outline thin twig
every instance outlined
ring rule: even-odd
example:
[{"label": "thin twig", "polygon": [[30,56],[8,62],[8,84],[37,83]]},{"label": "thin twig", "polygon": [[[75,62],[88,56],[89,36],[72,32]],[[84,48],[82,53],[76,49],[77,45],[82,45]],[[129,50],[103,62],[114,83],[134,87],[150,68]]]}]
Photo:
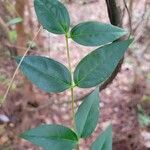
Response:
[{"label": "thin twig", "polygon": [[138,28],[141,24],[142,22],[143,24],[143,21],[146,15],[147,9],[147,1],[145,1],[145,3],[143,13],[139,22],[135,25],[134,30],[134,34],[136,32]]},{"label": "thin twig", "polygon": [[[12,48],[24,50],[26,51],[28,49],[26,47],[18,46],[12,44],[8,42],[6,42],[3,44],[9,48]],[[28,51],[35,52],[35,50],[33,49],[31,49],[31,44],[30,46],[30,50]],[[40,50],[39,49],[36,45],[36,50]],[[32,42],[32,44],[33,44],[33,43]]]},{"label": "thin twig", "polygon": [[6,0],[6,2],[10,8],[11,9],[13,10],[18,17],[20,17],[20,15],[13,4],[12,5],[12,1],[8,0]]},{"label": "thin twig", "polygon": [[126,3],[126,0],[123,0],[125,8],[126,8],[128,14],[129,20],[129,26],[130,30],[128,38],[131,36],[132,32],[132,19],[130,13],[130,12]]},{"label": "thin twig", "polygon": [[7,25],[1,17],[0,18],[0,24],[4,30],[8,33],[9,31],[9,29]]},{"label": "thin twig", "polygon": [[10,90],[10,88],[11,88],[14,81],[16,75],[24,59],[31,47],[33,42],[34,42],[42,28],[43,27],[40,27],[34,37],[29,46],[25,52],[18,65],[13,75],[9,85],[7,89],[1,102],[0,101],[0,106],[2,106],[2,105],[5,101]]}]

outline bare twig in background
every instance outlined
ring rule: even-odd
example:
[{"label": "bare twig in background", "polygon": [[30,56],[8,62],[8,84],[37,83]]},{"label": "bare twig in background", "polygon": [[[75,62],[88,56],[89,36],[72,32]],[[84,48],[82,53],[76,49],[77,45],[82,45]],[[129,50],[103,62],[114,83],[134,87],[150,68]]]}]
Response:
[{"label": "bare twig in background", "polygon": [[147,13],[148,9],[147,5],[148,7],[148,0],[145,0],[144,8],[142,16],[140,20],[134,27],[134,33],[135,33],[141,24],[142,24],[145,17]]},{"label": "bare twig in background", "polygon": [[34,37],[31,43],[25,52],[17,67],[13,75],[9,85],[5,93],[0,105],[2,106],[3,105],[3,101],[4,103],[6,99],[12,85],[14,81],[15,77],[16,76],[21,64],[22,64],[23,60],[27,54],[30,49],[30,48],[32,45],[32,44],[35,40],[42,28],[43,27],[40,27]]},{"label": "bare twig in background", "polygon": [[4,29],[7,34],[9,32],[9,28],[8,27],[4,20],[0,17],[0,27],[4,28],[3,29],[3,31]]},{"label": "bare twig in background", "polygon": [[7,4],[10,8],[11,10],[15,12],[16,16],[20,17],[20,14],[19,13],[14,6],[12,2],[13,1],[7,0],[5,0]]},{"label": "bare twig in background", "polygon": [[[132,34],[132,20],[131,16],[130,11],[128,8],[127,3],[126,5],[126,0],[123,0],[125,8],[126,8],[128,14],[129,22],[129,28],[130,32],[129,33],[129,38]],[[133,5],[131,3],[131,6],[130,7]],[[133,0],[129,0],[131,1]],[[132,8],[130,8],[130,9],[131,9]]]}]

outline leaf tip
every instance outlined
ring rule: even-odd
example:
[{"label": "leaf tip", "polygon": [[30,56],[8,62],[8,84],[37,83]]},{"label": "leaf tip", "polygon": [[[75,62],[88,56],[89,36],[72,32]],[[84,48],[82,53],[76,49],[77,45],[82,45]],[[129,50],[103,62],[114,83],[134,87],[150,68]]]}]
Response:
[{"label": "leaf tip", "polygon": [[25,133],[21,133],[19,136],[19,138],[21,138],[25,139]]},{"label": "leaf tip", "polygon": [[21,56],[17,56],[16,58],[15,56],[15,60],[18,64],[19,63],[22,57]]},{"label": "leaf tip", "polygon": [[30,134],[27,134],[30,132],[26,131],[22,133],[17,137],[27,140],[29,140],[30,136]]},{"label": "leaf tip", "polygon": [[129,46],[130,45],[133,43],[134,39],[135,38],[130,38],[126,40]]}]

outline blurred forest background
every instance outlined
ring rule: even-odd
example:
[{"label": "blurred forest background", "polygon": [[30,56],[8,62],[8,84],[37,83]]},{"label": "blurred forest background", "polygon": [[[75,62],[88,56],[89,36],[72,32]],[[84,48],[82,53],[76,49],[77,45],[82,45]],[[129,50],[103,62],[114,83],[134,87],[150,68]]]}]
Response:
[{"label": "blurred forest background", "polygon": [[[81,21],[94,20],[110,23],[127,29],[134,37],[135,41],[128,50],[123,60],[121,60],[118,66],[110,79],[100,88],[101,92],[101,100],[100,104],[101,110],[101,117],[100,122],[93,136],[81,143],[83,150],[88,150],[88,146],[98,134],[101,131],[111,122],[113,125],[113,150],[150,150],[150,49],[150,0],[66,0],[62,0],[68,9],[71,15],[71,26],[75,25]],[[24,54],[26,50],[30,47],[30,49],[27,55],[41,55],[53,58],[63,63],[67,66],[66,58],[66,54],[64,42],[65,40],[63,36],[56,36],[42,29],[38,23],[34,10],[33,4],[33,0],[0,0],[0,102],[3,102],[3,97],[9,85],[14,72],[16,68],[16,65],[14,60],[15,56]],[[13,83],[6,99],[0,107],[0,150],[38,150],[38,148],[17,137],[20,133],[32,127],[34,127],[42,123],[58,123],[70,126],[71,123],[70,108],[71,110],[69,93],[65,92],[58,94],[49,93],[44,93],[34,86],[24,77],[18,72]],[[72,65],[75,67],[80,60],[82,58],[93,49],[80,46],[72,41],[70,41],[70,45],[72,61]],[[92,90],[90,89],[85,90],[81,89],[76,89],[75,94],[77,106],[79,105],[82,98]],[[33,40],[36,34],[37,35],[34,41]]]}]

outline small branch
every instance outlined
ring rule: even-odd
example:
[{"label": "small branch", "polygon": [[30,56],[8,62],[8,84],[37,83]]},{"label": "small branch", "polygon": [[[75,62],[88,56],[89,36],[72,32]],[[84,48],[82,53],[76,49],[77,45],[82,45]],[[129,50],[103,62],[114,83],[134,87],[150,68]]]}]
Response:
[{"label": "small branch", "polygon": [[7,25],[1,17],[0,18],[0,27],[2,27],[7,34],[9,31],[9,29]]},{"label": "small branch", "polygon": [[135,26],[134,29],[134,33],[137,31],[138,27],[142,24],[148,9],[147,10],[147,6],[148,2],[146,1],[145,0],[144,10],[140,20]]},{"label": "small branch", "polygon": [[42,28],[41,26],[35,35],[32,41],[31,42],[31,43],[24,54],[16,69],[11,80],[9,85],[7,89],[1,102],[0,101],[0,106],[2,106],[2,105],[5,101],[10,90],[10,88],[11,88],[14,81],[16,75],[25,57],[30,49],[32,45],[32,44],[38,35]]},{"label": "small branch", "polygon": [[130,37],[132,33],[132,19],[130,14],[130,10],[129,10],[125,0],[123,0],[125,8],[126,8],[129,20],[129,26],[130,32],[128,37]]},{"label": "small branch", "polygon": [[20,17],[20,15],[12,3],[12,1],[8,0],[6,0],[6,2],[8,6],[10,9],[10,10],[14,11],[17,16]]}]

